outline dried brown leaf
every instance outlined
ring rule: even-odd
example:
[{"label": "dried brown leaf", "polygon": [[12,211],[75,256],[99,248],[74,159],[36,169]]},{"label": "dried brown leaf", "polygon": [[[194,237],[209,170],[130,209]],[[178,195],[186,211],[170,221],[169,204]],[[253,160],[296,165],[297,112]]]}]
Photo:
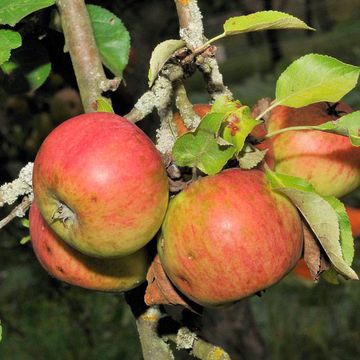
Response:
[{"label": "dried brown leaf", "polygon": [[312,231],[307,224],[303,223],[304,239],[304,259],[307,266],[314,281],[316,282],[319,280],[321,273],[330,268],[330,264],[326,256],[323,252],[320,244],[316,238]]},{"label": "dried brown leaf", "polygon": [[181,305],[190,310],[196,312],[193,308],[179,293],[174,287],[167,276],[162,266],[160,259],[158,255],[156,255],[148,271],[147,275],[147,279],[148,285],[145,294],[145,302],[148,306],[157,305]]}]

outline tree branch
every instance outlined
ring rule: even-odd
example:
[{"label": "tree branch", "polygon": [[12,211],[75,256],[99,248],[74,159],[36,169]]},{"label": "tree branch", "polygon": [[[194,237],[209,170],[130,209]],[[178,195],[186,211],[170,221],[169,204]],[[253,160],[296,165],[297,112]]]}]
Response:
[{"label": "tree branch", "polygon": [[33,200],[33,198],[32,194],[28,196],[25,196],[22,200],[22,202],[11,211],[10,214],[0,221],[0,229],[2,228],[10,222],[17,217],[24,217],[26,212],[29,208]]},{"label": "tree branch", "polygon": [[198,66],[199,70],[203,73],[204,78],[207,84],[207,90],[212,99],[214,100],[218,97],[224,95],[228,97],[229,99],[233,99],[233,95],[227,86],[224,85],[223,81],[223,77],[220,72],[218,64],[216,59],[207,57],[203,62],[198,62]]},{"label": "tree branch", "polygon": [[163,315],[158,306],[148,307],[144,301],[144,296],[146,288],[146,283],[125,293],[125,299],[129,306],[136,320],[136,324],[140,339],[144,360],[173,360],[174,358],[173,354],[168,344],[159,336],[158,329],[159,322]]},{"label": "tree branch", "polygon": [[170,340],[176,344],[176,349],[184,349],[191,350],[191,355],[199,359],[204,360],[230,360],[230,356],[221,348],[215,345],[211,344],[200,338],[196,334],[192,332],[186,327],[183,327],[178,330],[177,335],[167,335],[166,338]]},{"label": "tree branch", "polygon": [[153,306],[148,309],[136,319],[136,323],[139,334],[141,344],[143,353],[144,360],[170,360],[174,359],[174,355],[173,355],[169,345],[158,335],[157,329],[158,323],[162,315],[162,314],[157,306]]},{"label": "tree branch", "polygon": [[196,128],[199,124],[201,119],[196,113],[193,108],[193,104],[189,100],[187,94],[186,89],[182,81],[181,83],[176,84],[175,91],[176,99],[175,97],[176,106],[178,109],[186,127],[191,130]]},{"label": "tree branch", "polygon": [[203,44],[205,39],[203,34],[204,32],[202,19],[202,15],[197,3],[197,0],[173,0],[175,1],[180,27],[180,36],[186,43],[187,47],[191,50],[195,49]]},{"label": "tree branch", "polygon": [[[180,26],[180,36],[186,43],[189,48],[196,53],[200,48],[203,52],[202,46],[206,40],[204,36],[204,32],[201,13],[196,0],[175,0]],[[231,92],[224,84],[222,74],[220,73],[217,61],[214,57],[202,57],[201,54],[196,60],[199,70],[203,73],[207,86],[207,90],[212,99],[214,100],[221,95],[225,95],[231,99],[234,97]]]},{"label": "tree branch", "polygon": [[6,204],[11,205],[16,201],[19,196],[26,195],[32,193],[32,177],[33,163],[29,163],[21,169],[19,173],[19,177],[10,183],[6,183],[0,187],[0,208]]},{"label": "tree branch", "polygon": [[82,0],[55,0],[60,13],[62,26],[65,39],[65,46],[69,51],[85,112],[92,112],[97,111],[96,100],[102,96],[102,92],[108,90],[112,83],[106,78],[94,37],[90,19],[84,1]]}]

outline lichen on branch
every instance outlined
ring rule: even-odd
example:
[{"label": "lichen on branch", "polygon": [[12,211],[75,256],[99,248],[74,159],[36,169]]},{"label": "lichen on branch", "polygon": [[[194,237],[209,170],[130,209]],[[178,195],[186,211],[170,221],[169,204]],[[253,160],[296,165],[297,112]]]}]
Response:
[{"label": "lichen on branch", "polygon": [[220,72],[218,64],[215,58],[206,57],[203,62],[198,63],[198,68],[203,74],[205,80],[207,84],[207,90],[212,99],[214,100],[220,96],[226,95],[229,99],[233,99],[233,95],[227,86],[224,85],[223,81],[223,77]]},{"label": "lichen on branch", "polygon": [[4,185],[0,186],[0,207],[4,206],[5,204],[12,205],[20,196],[27,195],[32,193],[32,179],[33,163],[30,162],[20,170],[18,178],[9,183],[5,183]]},{"label": "lichen on branch", "polygon": [[175,99],[176,105],[179,110],[181,116],[187,128],[191,130],[195,129],[200,123],[201,119],[196,113],[193,108],[192,104],[188,99],[186,90],[184,85],[181,81],[181,83],[177,84],[175,88],[175,93],[176,97]]},{"label": "lichen on branch", "polygon": [[202,15],[197,3],[197,0],[175,0],[176,7],[178,15],[180,27],[180,36],[186,43],[189,49],[193,50],[201,46],[204,42],[204,37],[203,35],[204,31],[203,26]]}]

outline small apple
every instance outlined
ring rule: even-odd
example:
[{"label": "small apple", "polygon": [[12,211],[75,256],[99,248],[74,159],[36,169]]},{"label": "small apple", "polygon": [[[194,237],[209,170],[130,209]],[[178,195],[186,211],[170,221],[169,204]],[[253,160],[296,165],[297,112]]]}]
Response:
[{"label": "small apple", "polygon": [[[303,178],[311,182],[317,191],[324,196],[329,195],[340,197],[350,192],[360,185],[360,148],[353,147],[348,138],[343,136],[317,131],[291,131],[272,137],[273,154],[275,163],[275,170],[282,173]],[[307,125],[318,125],[328,121],[335,120],[342,114],[352,112],[351,108],[343,102],[330,106],[325,101],[297,109],[284,106],[279,106],[273,109],[267,122],[268,133],[287,127]]]},{"label": "small apple", "polygon": [[215,306],[234,302],[269,287],[278,281],[294,267],[302,254],[303,234],[301,221],[297,211],[287,198],[271,190],[261,170],[251,170],[230,169],[213,176],[204,177],[192,184],[171,200],[162,228],[162,235],[158,244],[158,250],[161,261],[166,273],[177,288],[193,301],[204,306]]},{"label": "small apple", "polygon": [[128,255],[138,250],[151,240],[160,227],[168,204],[168,180],[160,155],[148,137],[137,127],[126,119],[110,113],[90,113],[77,116],[66,121],[52,131],[42,144],[34,162],[33,184],[35,201],[46,221],[58,236],[73,247],[87,255],[99,257],[112,257]]},{"label": "small apple", "polygon": [[81,253],[69,246],[64,242],[52,231],[43,218],[34,202],[31,206],[29,218],[30,224],[30,231],[32,246],[37,258],[42,266],[49,274],[58,279],[67,283],[92,290],[120,292],[129,290],[141,284],[145,279],[149,262],[147,256],[146,250],[142,249],[131,255],[119,258],[109,259],[102,259],[89,257]]}]

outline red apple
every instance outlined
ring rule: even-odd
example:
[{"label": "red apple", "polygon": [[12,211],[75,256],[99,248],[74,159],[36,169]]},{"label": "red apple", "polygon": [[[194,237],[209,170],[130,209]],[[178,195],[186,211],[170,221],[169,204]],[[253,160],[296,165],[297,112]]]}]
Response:
[{"label": "red apple", "polygon": [[163,267],[171,280],[180,291],[195,302],[205,306],[215,306],[233,302],[262,290],[274,284],[293,268],[301,256],[303,240],[301,220],[297,211],[287,198],[271,190],[262,171],[252,170],[228,169],[214,176],[205,177],[191,184],[171,201],[162,228],[162,237],[158,244],[158,250]]},{"label": "red apple", "polygon": [[52,231],[43,218],[34,202],[30,210],[30,232],[33,249],[40,263],[47,272],[54,277],[69,284],[93,290],[121,292],[129,290],[137,286],[145,280],[148,264],[148,260],[146,250],[142,249],[131,255],[114,259],[102,259],[89,257],[81,253],[69,246],[64,242]]},{"label": "red apple", "polygon": [[360,210],[359,208],[355,208],[348,206],[346,207],[347,215],[348,215],[352,230],[353,236],[355,237],[359,237],[360,235]]},{"label": "red apple", "polygon": [[46,221],[55,232],[59,236],[70,245],[87,255],[102,257],[124,256],[135,252],[151,240],[160,227],[168,204],[168,182],[165,170],[158,152],[147,136],[137,127],[126,119],[110,113],[91,113],[77,116],[63,123],[52,131],[42,145],[36,157],[34,165],[33,184],[35,201]]},{"label": "red apple", "polygon": [[[317,131],[290,131],[272,138],[273,149],[275,164],[275,170],[281,173],[304,178],[310,182],[320,194],[340,197],[350,192],[360,185],[360,148],[353,147],[348,138],[343,136]],[[338,118],[337,114],[349,113],[353,110],[345,103],[339,103],[334,110],[327,103],[322,102],[296,109],[283,106],[279,106],[272,110],[267,125],[269,133],[286,127],[306,125],[318,125]]]}]

